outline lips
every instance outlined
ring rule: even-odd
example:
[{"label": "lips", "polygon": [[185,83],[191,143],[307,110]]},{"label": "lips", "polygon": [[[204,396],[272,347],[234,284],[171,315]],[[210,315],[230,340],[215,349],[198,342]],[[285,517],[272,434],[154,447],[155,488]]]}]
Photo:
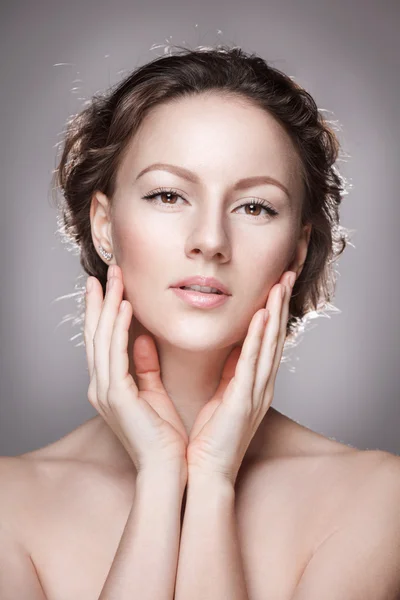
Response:
[{"label": "lips", "polygon": [[222,282],[217,279],[213,277],[193,276],[177,281],[169,287],[175,288],[179,288],[185,286],[196,285],[208,287],[215,288],[225,295],[230,296],[231,294],[229,290]]}]

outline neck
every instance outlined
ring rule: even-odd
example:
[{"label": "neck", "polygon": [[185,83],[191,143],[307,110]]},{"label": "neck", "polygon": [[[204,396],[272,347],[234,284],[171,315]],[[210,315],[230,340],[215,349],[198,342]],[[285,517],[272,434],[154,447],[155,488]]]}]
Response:
[{"label": "neck", "polygon": [[[142,334],[151,335],[156,345],[160,367],[161,379],[168,395],[172,401],[188,435],[189,435],[198,414],[205,404],[211,399],[219,385],[223,369],[228,356],[232,350],[233,346],[214,349],[208,347],[201,351],[193,351],[169,343],[164,339],[156,338],[135,319],[133,319],[130,332],[128,352],[130,364],[129,370],[138,386],[138,382],[133,359],[133,345],[136,338]],[[246,453],[246,458],[251,459],[261,456],[266,448],[266,425],[273,422],[277,412],[274,408],[270,406]]]},{"label": "neck", "polygon": [[138,386],[138,380],[133,359],[133,348],[134,342],[139,335],[146,334],[152,337],[156,345],[162,382],[178,413],[189,435],[197,415],[201,409],[213,396],[219,384],[225,362],[233,347],[233,346],[209,350],[209,346],[202,351],[194,351],[171,344],[164,339],[156,338],[137,321],[133,319],[130,332],[128,352],[129,358],[129,370]]},{"label": "neck", "polygon": [[163,343],[157,344],[161,369],[161,375],[164,386],[176,409],[189,435],[198,414],[203,407],[213,396],[220,382],[223,368],[227,358],[233,348],[229,347],[210,351],[192,352]]}]

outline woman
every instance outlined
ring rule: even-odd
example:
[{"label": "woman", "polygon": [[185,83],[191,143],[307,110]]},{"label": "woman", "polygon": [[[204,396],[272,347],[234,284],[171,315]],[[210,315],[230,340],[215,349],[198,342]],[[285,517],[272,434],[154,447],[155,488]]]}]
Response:
[{"label": "woman", "polygon": [[285,341],[292,344],[310,313],[324,307],[334,291],[333,261],[345,249],[346,237],[338,212],[345,185],[334,165],[340,149],[336,138],[307,92],[258,57],[234,48],[182,50],[140,67],[107,95],[97,97],[69,124],[56,182],[63,192],[62,211],[66,235],[78,246],[84,270],[88,273],[84,333],[90,379],[88,399],[100,414],[53,444],[13,458],[2,458],[1,598],[41,600],[206,599],[396,599],[400,586],[399,512],[400,471],[397,457],[382,451],[360,451],[319,435],[272,409],[274,385]]}]

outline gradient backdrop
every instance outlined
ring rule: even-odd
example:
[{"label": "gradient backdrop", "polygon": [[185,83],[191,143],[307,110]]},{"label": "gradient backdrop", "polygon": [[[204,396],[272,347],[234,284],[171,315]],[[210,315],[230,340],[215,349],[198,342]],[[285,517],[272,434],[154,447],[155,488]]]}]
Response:
[{"label": "gradient backdrop", "polygon": [[75,310],[75,299],[53,300],[73,291],[78,276],[82,274],[78,257],[67,251],[55,234],[57,213],[51,202],[50,178],[56,163],[56,148],[67,118],[82,107],[84,99],[118,81],[125,73],[163,53],[163,47],[150,51],[152,45],[185,44],[191,47],[229,42],[259,54],[304,86],[341,126],[339,137],[348,156],[340,168],[353,187],[342,205],[342,224],[353,230],[352,243],[338,262],[339,275],[335,303],[340,311],[314,321],[299,346],[290,352],[291,361],[282,365],[278,374],[274,406],[295,420],[324,435],[363,449],[382,449],[400,455],[400,409],[399,237],[400,217],[399,182],[399,30],[400,4],[395,1],[295,0],[198,2],[150,0],[141,3],[126,0],[70,2],[15,0],[0,8],[1,105],[0,118],[1,229],[0,254],[0,455],[19,454],[53,442],[98,413],[87,401],[88,376],[84,346],[75,346],[82,338],[71,339],[79,330],[68,322],[58,326],[65,315]]}]

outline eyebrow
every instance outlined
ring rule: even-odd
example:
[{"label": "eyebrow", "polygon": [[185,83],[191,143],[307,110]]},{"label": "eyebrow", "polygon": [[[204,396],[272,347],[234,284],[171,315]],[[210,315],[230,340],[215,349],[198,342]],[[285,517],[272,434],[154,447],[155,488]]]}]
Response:
[{"label": "eyebrow", "polygon": [[[137,180],[146,173],[153,170],[164,170],[175,174],[195,184],[201,183],[199,177],[194,173],[182,167],[165,163],[155,163],[140,171],[136,179]],[[291,199],[288,189],[280,182],[274,178],[266,175],[264,176],[260,175],[241,179],[236,182],[233,187],[233,191],[241,190],[263,184],[271,184],[276,186],[285,192],[289,199]]]}]

